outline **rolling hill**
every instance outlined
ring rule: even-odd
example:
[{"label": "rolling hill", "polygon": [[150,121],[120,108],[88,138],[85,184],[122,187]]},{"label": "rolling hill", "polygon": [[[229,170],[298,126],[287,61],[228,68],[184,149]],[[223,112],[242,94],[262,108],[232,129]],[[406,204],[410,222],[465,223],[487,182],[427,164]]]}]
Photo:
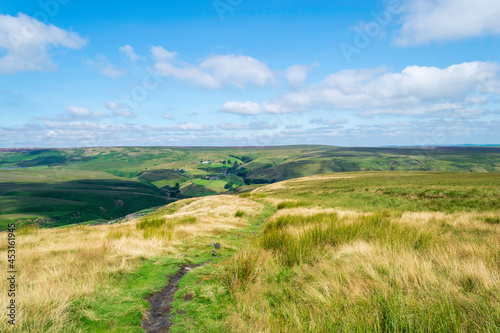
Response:
[{"label": "rolling hill", "polygon": [[44,221],[50,226],[96,220],[100,221],[118,218],[134,211],[152,207],[183,198],[228,193],[234,190],[240,193],[251,190],[257,186],[295,178],[334,172],[373,171],[444,171],[467,172],[500,172],[500,147],[352,148],[324,146],[280,146],[275,147],[106,147],[63,149],[0,149],[0,228],[8,222],[33,219]]}]

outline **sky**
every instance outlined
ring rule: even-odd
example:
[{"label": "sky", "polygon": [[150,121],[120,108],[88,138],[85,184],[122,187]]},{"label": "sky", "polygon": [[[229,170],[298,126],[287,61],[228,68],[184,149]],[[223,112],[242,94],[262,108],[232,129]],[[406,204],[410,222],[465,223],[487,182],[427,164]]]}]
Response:
[{"label": "sky", "polygon": [[252,146],[314,144],[341,146],[395,146],[481,144],[500,144],[500,0],[308,0],[194,0],[186,1],[156,0],[129,1],[35,0],[2,0],[0,4],[0,147],[179,146]]}]

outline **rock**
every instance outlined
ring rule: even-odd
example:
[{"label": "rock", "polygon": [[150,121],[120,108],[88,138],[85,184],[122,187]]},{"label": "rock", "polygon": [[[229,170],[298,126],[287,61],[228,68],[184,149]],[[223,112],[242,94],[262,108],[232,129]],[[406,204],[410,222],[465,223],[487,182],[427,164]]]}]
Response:
[{"label": "rock", "polygon": [[215,243],[214,246],[215,249],[220,249],[220,244],[219,243]]}]

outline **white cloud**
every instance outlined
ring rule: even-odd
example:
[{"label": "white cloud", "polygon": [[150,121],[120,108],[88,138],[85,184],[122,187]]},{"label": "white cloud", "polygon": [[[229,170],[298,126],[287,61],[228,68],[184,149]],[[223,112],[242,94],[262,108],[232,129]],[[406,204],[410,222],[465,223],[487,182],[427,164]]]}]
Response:
[{"label": "white cloud", "polygon": [[131,62],[134,62],[139,58],[133,49],[132,46],[128,45],[125,45],[121,47],[120,46],[119,51],[125,54],[129,58]]},{"label": "white cloud", "polygon": [[105,104],[106,108],[107,108],[112,111],[118,111],[120,109],[120,105],[118,103],[114,102],[106,102]]},{"label": "white cloud", "polygon": [[306,81],[309,71],[314,68],[319,66],[319,62],[311,65],[294,65],[290,67],[285,70],[285,76],[289,84],[292,89],[297,89],[303,87]]},{"label": "white cloud", "polygon": [[411,44],[420,44],[435,41],[457,40],[457,39],[494,34],[500,34],[500,1],[496,0],[408,0],[402,5],[403,19],[403,23],[399,31],[399,35],[396,39],[396,43],[403,46]]},{"label": "white cloud", "polygon": [[162,76],[170,76],[197,86],[207,89],[219,89],[230,86],[234,86],[240,89],[244,89],[249,85],[259,87],[263,86],[272,81],[274,76],[272,71],[263,63],[251,57],[239,55],[214,55],[207,58],[198,65],[187,63],[176,59],[177,53],[166,51],[163,47],[159,46],[151,48],[152,57],[156,62],[153,67],[157,73]]},{"label": "white cloud", "polygon": [[411,107],[392,108],[378,109],[373,109],[365,111],[359,112],[359,115],[363,117],[371,117],[379,115],[396,115],[415,116],[421,116],[430,114],[439,115],[445,112],[462,109],[463,105],[464,104],[456,102],[454,103],[440,103],[429,105],[422,105]]},{"label": "white cloud", "polygon": [[7,49],[7,54],[0,58],[0,73],[9,74],[25,71],[45,71],[55,69],[56,65],[52,61],[50,53],[50,48],[59,47],[73,49],[81,49],[88,43],[87,39],[82,38],[76,33],[59,28],[53,25],[47,25],[25,14],[19,13],[17,17],[6,15],[0,15],[0,48]]},{"label": "white cloud", "polygon": [[166,50],[161,46],[152,46],[151,49],[152,56],[153,58],[156,62],[160,62],[174,59],[177,55],[177,53],[175,52],[170,52]]},{"label": "white cloud", "polygon": [[82,107],[70,106],[64,109],[67,113],[63,116],[58,118],[57,119],[61,121],[65,119],[80,118],[103,118],[108,116],[108,114],[102,111],[94,112]]},{"label": "white cloud", "polygon": [[106,57],[102,55],[97,55],[93,60],[91,59],[87,59],[86,58],[85,63],[89,68],[94,69],[98,71],[103,75],[107,76],[111,78],[117,78],[123,76],[124,72],[123,70],[117,69],[113,64],[109,63]]},{"label": "white cloud", "polygon": [[341,127],[348,122],[346,119],[342,118],[329,119],[317,118],[313,118],[315,119],[311,119],[310,122],[312,124],[327,125],[333,127]]},{"label": "white cloud", "polygon": [[365,116],[384,114],[415,115],[421,115],[438,109],[460,107],[469,95],[484,90],[484,81],[493,86],[500,81],[498,75],[500,68],[499,64],[482,62],[471,62],[451,66],[446,68],[411,66],[405,68],[399,73],[390,73],[384,68],[353,70],[346,70],[327,76],[322,82],[297,91],[292,91],[260,104],[249,101],[245,102],[227,101],[219,111],[231,113],[251,115],[266,113],[272,114],[289,113],[316,109],[343,110],[354,110]]},{"label": "white cloud", "polygon": [[166,130],[175,131],[208,131],[213,129],[213,127],[208,125],[204,125],[191,123],[186,123],[184,124],[180,124],[176,125],[168,126],[165,127]]},{"label": "white cloud", "polygon": [[79,117],[87,117],[91,115],[91,111],[87,109],[82,107],[70,106],[65,109],[65,110],[69,112],[71,115]]},{"label": "white cloud", "polygon": [[173,115],[169,114],[162,114],[162,118],[167,119],[172,119],[173,117]]},{"label": "white cloud", "polygon": [[262,113],[262,109],[260,105],[257,103],[248,101],[246,102],[241,102],[229,101],[224,104],[221,108],[222,112],[238,114],[247,115],[256,115]]},{"label": "white cloud", "polygon": [[241,130],[250,128],[248,123],[222,123],[217,126],[217,127],[221,129],[228,130]]},{"label": "white cloud", "polygon": [[271,129],[275,129],[276,127],[275,125],[262,121],[255,121],[257,122],[247,123],[222,123],[217,126],[219,128],[225,130],[258,130]]}]

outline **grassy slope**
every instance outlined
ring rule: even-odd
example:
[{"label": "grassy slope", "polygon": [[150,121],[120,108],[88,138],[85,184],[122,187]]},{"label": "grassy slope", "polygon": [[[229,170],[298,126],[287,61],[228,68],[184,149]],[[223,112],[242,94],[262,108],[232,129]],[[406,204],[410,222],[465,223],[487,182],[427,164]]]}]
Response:
[{"label": "grassy slope", "polygon": [[2,181],[0,185],[0,230],[4,230],[8,223],[16,222],[20,219],[29,220],[37,219],[52,222],[44,222],[43,226],[58,226],[71,223],[75,223],[97,219],[114,219],[149,207],[163,205],[169,202],[162,191],[152,186],[135,181],[121,178],[102,172],[97,171],[45,168],[46,169],[0,170]]},{"label": "grassy slope", "polygon": [[[178,264],[213,261],[189,273],[182,279],[173,306],[175,312],[173,332],[496,332],[500,326],[500,209],[500,174],[414,173],[363,172],[312,177],[273,184],[239,196],[226,196],[182,200],[156,212],[153,216],[167,218],[168,223],[128,223],[119,225],[33,231],[19,238],[24,255],[21,262],[24,279],[33,279],[30,283],[23,282],[25,321],[19,332],[56,331],[56,327],[65,327],[66,332],[91,331],[139,332],[141,314],[147,306],[143,298],[168,283],[163,277],[176,271]],[[60,268],[50,279],[58,285],[59,294],[41,292],[38,280],[46,277],[53,265]],[[221,242],[220,258],[211,258],[209,244]],[[58,250],[41,260],[40,248],[50,251],[51,246]],[[31,293],[44,296],[31,300]],[[246,216],[236,218],[238,209]],[[84,264],[91,258],[92,267]],[[69,303],[64,292],[70,293]]]},{"label": "grassy slope", "polygon": [[[138,181],[159,188],[180,183],[184,196],[204,196],[224,192],[225,182],[232,182],[237,186],[243,185],[244,178],[233,173],[221,180],[209,183],[205,180],[206,175],[220,174],[236,161],[241,164],[244,155],[254,160],[240,166],[237,172],[246,171],[246,177],[255,182],[287,179],[331,172],[406,170],[419,171],[463,171],[500,172],[500,149],[492,147],[444,148],[423,149],[403,148],[347,148],[323,146],[286,146],[284,147],[203,148],[127,147],[28,150],[14,151],[0,149],[0,168],[11,167],[23,167],[28,169],[0,170],[0,186],[2,193],[0,199],[0,227],[19,218],[29,218],[35,216],[41,219],[55,219],[61,217],[71,223],[96,219],[108,219],[118,217],[120,211],[110,202],[124,193],[100,192],[101,196],[92,199],[87,196],[69,195],[62,191],[55,191],[55,187],[68,187],[71,181],[93,178]],[[47,205],[32,197],[43,198],[47,201],[73,198],[66,202],[54,201],[53,209],[46,209]],[[136,184],[128,187],[137,187],[135,193],[149,193],[146,186]],[[147,208],[148,202],[139,202],[133,208]],[[232,161],[230,165],[220,165],[219,160]],[[149,207],[164,203],[154,199]],[[80,188],[71,183],[73,193]],[[201,161],[214,161],[210,164],[200,164]],[[105,205],[97,206],[96,201],[103,201]],[[2,210],[2,203],[10,208]],[[160,190],[155,195],[165,196]],[[27,183],[36,183],[30,189]],[[74,219],[78,213],[85,216]],[[81,212],[82,203],[87,208]],[[129,199],[134,203],[132,194]],[[175,170],[184,169],[184,173]]]}]

